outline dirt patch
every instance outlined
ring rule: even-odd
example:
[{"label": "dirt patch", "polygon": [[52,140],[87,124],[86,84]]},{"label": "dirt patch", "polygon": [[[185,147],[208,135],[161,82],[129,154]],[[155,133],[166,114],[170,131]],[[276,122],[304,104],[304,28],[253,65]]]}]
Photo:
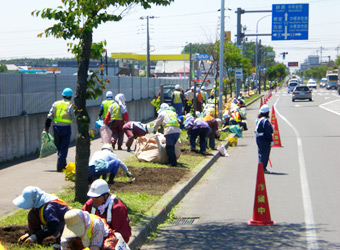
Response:
[{"label": "dirt patch", "polygon": [[[173,185],[180,181],[183,177],[189,173],[189,170],[184,168],[170,167],[172,168],[152,168],[142,167],[144,168],[136,167],[128,167],[130,172],[133,174],[133,178],[136,180],[132,182],[117,182],[113,184],[109,185],[110,189],[113,193],[118,192],[129,192],[134,193],[143,192],[152,195],[162,195],[169,191]],[[126,176],[126,173],[122,170],[120,168],[116,176],[117,177],[122,176]]]},{"label": "dirt patch", "polygon": [[[12,249],[17,244],[19,237],[25,234],[27,227],[28,226],[7,226],[9,227],[4,227],[0,228],[0,240],[5,246],[6,244],[7,249]],[[43,240],[42,245],[43,246],[51,246],[56,241],[54,237],[52,236]]]}]

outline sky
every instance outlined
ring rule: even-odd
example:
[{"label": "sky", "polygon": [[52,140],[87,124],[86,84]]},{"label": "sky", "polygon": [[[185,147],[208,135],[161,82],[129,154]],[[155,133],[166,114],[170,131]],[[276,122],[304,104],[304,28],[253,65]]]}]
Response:
[{"label": "sky", "polygon": [[[169,6],[154,6],[150,9],[145,10],[139,6],[132,7],[128,12],[124,12],[124,16],[121,21],[102,24],[94,33],[93,38],[95,42],[106,40],[108,53],[119,52],[146,54],[146,19],[139,18],[153,15],[154,19],[149,19],[151,54],[180,54],[184,46],[189,43],[212,43],[219,39],[220,30],[221,0],[176,0]],[[335,60],[337,55],[340,55],[340,18],[339,14],[340,0],[225,0],[225,31],[231,31],[232,41],[236,41],[236,8],[241,8],[247,11],[272,10],[272,4],[296,4],[309,3],[309,40],[272,41],[270,36],[258,37],[264,45],[272,46],[276,53],[276,62],[297,62],[302,63],[310,55],[323,55],[322,61]],[[50,7],[54,8],[61,4],[61,0],[34,0],[30,1],[18,0],[0,0],[1,5],[0,14],[0,60],[19,58],[69,58],[73,55],[67,51],[67,41],[51,37],[47,38],[38,38],[37,35],[54,23],[51,21],[31,16],[31,11]],[[246,26],[245,34],[256,34],[256,26],[259,34],[271,34],[272,13],[246,13],[241,16],[242,26]],[[256,36],[248,36],[248,41],[256,41]],[[289,52],[284,61],[281,52]],[[120,13],[118,9],[115,13]]]}]

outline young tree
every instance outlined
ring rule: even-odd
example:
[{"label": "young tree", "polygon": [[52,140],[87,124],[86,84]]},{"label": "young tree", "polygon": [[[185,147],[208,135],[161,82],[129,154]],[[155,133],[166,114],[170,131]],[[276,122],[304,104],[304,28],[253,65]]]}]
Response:
[{"label": "young tree", "polygon": [[[42,33],[37,36],[41,37],[44,33],[46,37],[53,36],[57,38],[70,39],[79,41],[77,44],[69,43],[69,50],[75,55],[78,62],[78,69],[76,94],[74,99],[75,103],[77,120],[76,157],[76,184],[75,197],[77,201],[84,203],[87,199],[86,195],[88,188],[88,165],[90,153],[90,138],[88,133],[90,120],[86,108],[86,99],[95,98],[100,95],[102,90],[105,86],[97,79],[101,83],[97,87],[93,78],[88,81],[88,71],[90,58],[98,58],[104,50],[105,42],[95,43],[92,42],[93,36],[93,31],[101,24],[110,21],[118,21],[122,19],[123,13],[136,5],[141,5],[144,9],[151,8],[151,4],[167,6],[175,0],[61,0],[62,4],[55,9],[48,8],[41,10],[35,10],[31,14],[46,19],[55,20],[56,22],[53,26],[48,28]],[[119,10],[119,14],[112,10]]]}]

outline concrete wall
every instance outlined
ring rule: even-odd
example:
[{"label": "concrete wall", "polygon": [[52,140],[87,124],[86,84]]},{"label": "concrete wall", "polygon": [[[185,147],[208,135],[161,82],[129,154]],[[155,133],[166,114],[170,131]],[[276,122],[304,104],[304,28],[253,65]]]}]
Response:
[{"label": "concrete wall", "polygon": [[[22,116],[0,119],[0,163],[18,157],[37,152],[41,146],[41,132],[43,131],[47,113],[41,113],[39,114],[34,114]],[[127,106],[130,120],[135,121],[141,121],[150,119],[155,117],[154,107],[150,103],[153,99],[145,99],[127,103]],[[93,107],[88,107],[87,111],[88,111],[91,121],[90,129],[95,129],[95,122],[98,116],[99,110],[99,106],[95,106]],[[75,122],[73,122],[72,129],[72,134],[71,141],[75,140],[77,132],[77,126]],[[50,130],[53,136],[53,130],[51,127]]]}]

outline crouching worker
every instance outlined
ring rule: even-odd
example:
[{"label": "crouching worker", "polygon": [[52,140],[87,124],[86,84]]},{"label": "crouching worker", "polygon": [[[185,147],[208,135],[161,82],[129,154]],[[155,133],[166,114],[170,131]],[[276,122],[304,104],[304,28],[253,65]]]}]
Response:
[{"label": "crouching worker", "polygon": [[108,186],[107,182],[102,179],[98,179],[92,183],[91,187],[87,194],[90,198],[83,206],[82,210],[98,216],[105,220],[109,227],[116,232],[119,232],[122,236],[127,244],[131,235],[131,228],[129,224],[130,219],[128,215],[127,208],[122,201],[121,201],[114,195],[110,195]]},{"label": "crouching worker", "polygon": [[47,193],[43,191],[39,188],[35,186],[29,186],[23,189],[22,194],[13,200],[13,203],[20,208],[26,209],[30,209],[28,216],[28,232],[19,238],[18,242],[21,243],[30,244],[37,243],[41,244],[44,239],[49,236],[54,236],[56,240],[54,247],[59,250],[60,236],[63,231],[65,223],[64,218],[64,214],[70,209],[68,205],[63,201],[58,199],[58,197]]},{"label": "crouching worker", "polygon": [[124,132],[128,138],[128,139],[126,142],[127,152],[130,152],[131,150],[131,146],[135,138],[136,139],[138,137],[144,136],[148,133],[154,132],[153,125],[149,125],[138,122],[130,121],[125,124],[124,123],[123,130]]},{"label": "crouching worker", "polygon": [[95,215],[91,215],[87,212],[79,209],[73,209],[68,211],[65,215],[65,228],[61,238],[61,250],[83,250],[81,249],[98,250],[103,249],[104,242],[105,238],[109,235],[109,229],[105,222],[99,217]]},{"label": "crouching worker", "polygon": [[100,151],[96,151],[92,157],[89,163],[89,182],[91,183],[95,180],[99,178],[102,175],[105,180],[106,178],[106,174],[110,174],[108,183],[113,185],[115,176],[118,171],[119,167],[120,167],[125,171],[127,176],[130,177],[132,176],[127,167],[113,152],[113,149],[111,144],[104,144],[101,149]]},{"label": "crouching worker", "polygon": [[210,128],[208,135],[209,143],[209,147],[213,150],[215,150],[215,138],[219,139],[220,135],[218,131],[218,128],[221,123],[221,120],[217,118],[217,119],[214,118],[210,115],[205,115],[207,116],[203,117],[203,120],[207,122]]},{"label": "crouching worker", "polygon": [[200,153],[204,155],[206,154],[206,139],[210,130],[210,128],[207,122],[202,119],[191,119],[189,118],[186,128],[187,128],[187,133],[190,139],[190,143],[191,151],[196,151],[196,141],[197,137],[199,137],[200,147]]},{"label": "crouching worker", "polygon": [[248,130],[247,126],[247,122],[242,120],[241,114],[240,113],[237,108],[233,108],[232,110],[231,108],[231,112],[230,125],[237,125],[237,124],[245,130],[245,131]]}]

